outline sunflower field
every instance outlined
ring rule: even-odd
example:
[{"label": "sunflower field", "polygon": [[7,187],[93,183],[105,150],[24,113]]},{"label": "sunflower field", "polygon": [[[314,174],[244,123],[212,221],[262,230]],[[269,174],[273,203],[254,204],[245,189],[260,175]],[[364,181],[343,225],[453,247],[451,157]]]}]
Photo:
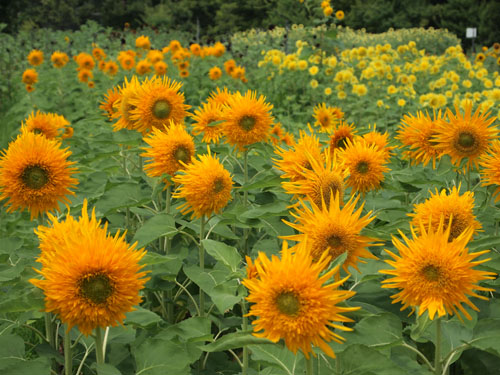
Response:
[{"label": "sunflower field", "polygon": [[321,15],[313,27],[298,24],[266,31],[251,29],[205,45],[189,34],[148,28],[115,30],[90,21],[74,32],[41,30],[35,33],[0,34],[0,150],[0,372],[9,375],[182,375],[186,374],[339,375],[500,375],[500,132],[500,43],[482,47],[480,53],[465,53],[458,38],[447,30],[403,29],[375,35],[341,26],[345,14],[329,2],[297,2],[297,6],[315,6]]}]

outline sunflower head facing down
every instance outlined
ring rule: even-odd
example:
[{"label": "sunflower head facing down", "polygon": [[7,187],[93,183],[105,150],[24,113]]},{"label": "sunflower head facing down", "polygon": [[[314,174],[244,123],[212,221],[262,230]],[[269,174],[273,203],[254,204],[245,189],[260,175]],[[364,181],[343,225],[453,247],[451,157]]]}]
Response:
[{"label": "sunflower head facing down", "polygon": [[316,356],[312,349],[313,345],[322,349],[324,353],[335,358],[335,354],[327,343],[333,341],[341,343],[346,339],[331,330],[352,331],[342,323],[353,321],[341,314],[359,309],[356,307],[342,307],[337,305],[353,296],[355,292],[338,289],[346,279],[328,283],[332,276],[338,273],[338,266],[327,272],[321,274],[330,261],[329,256],[325,253],[314,263],[307,249],[298,249],[293,253],[285,241],[281,254],[281,259],[275,256],[270,259],[261,251],[255,263],[256,272],[254,277],[249,277],[241,282],[249,289],[249,295],[245,298],[252,304],[248,315],[258,317],[253,322],[255,336],[266,338],[274,342],[283,339],[288,349],[295,353],[300,349],[308,359],[311,353]]},{"label": "sunflower head facing down", "polygon": [[223,117],[224,121],[221,125],[226,141],[231,144],[242,150],[247,146],[261,141],[265,141],[269,135],[270,130],[273,118],[270,112],[273,107],[271,104],[265,102],[265,97],[261,95],[257,98],[257,92],[247,91],[243,96],[238,92],[230,97],[227,104],[223,109]]},{"label": "sunflower head facing down", "polygon": [[37,272],[44,278],[30,280],[34,285],[43,290],[45,297],[45,311],[53,312],[70,328],[76,326],[86,336],[90,335],[93,329],[100,327],[115,326],[123,321],[126,312],[134,310],[133,306],[141,302],[140,291],[148,279],[139,262],[145,254],[144,249],[137,250],[134,245],[130,246],[125,239],[125,233],[112,236],[107,233],[107,223],[102,228],[95,216],[95,209],[90,217],[87,212],[87,203],[85,199],[81,218],[77,220],[68,215],[65,221],[59,222],[54,216],[49,215],[51,226],[39,226],[36,232],[40,240],[41,255],[38,260],[42,265],[42,269]]},{"label": "sunflower head facing down", "polygon": [[58,141],[48,139],[42,135],[31,132],[22,132],[16,140],[10,143],[7,151],[3,151],[0,160],[0,200],[8,199],[5,205],[10,205],[6,211],[11,212],[17,209],[28,209],[31,215],[31,219],[36,218],[40,214],[54,209],[59,210],[59,202],[70,202],[66,195],[75,194],[69,190],[79,182],[71,176],[77,171],[73,166],[74,163],[67,160],[71,152],[66,149],[61,149]]},{"label": "sunflower head facing down", "polygon": [[459,107],[455,107],[455,115],[449,108],[447,111],[448,122],[444,121],[439,121],[437,133],[434,140],[439,143],[436,146],[442,154],[448,154],[451,158],[451,162],[456,166],[460,166],[463,159],[468,160],[464,168],[469,169],[473,166],[478,167],[478,160],[490,147],[492,141],[498,138],[498,128],[490,125],[495,121],[496,117],[488,117],[490,113],[480,113],[479,106],[474,114],[472,114],[472,102],[468,101],[465,105],[465,111],[463,115],[460,112]]},{"label": "sunflower head facing down", "polygon": [[425,226],[421,221],[419,225],[418,236],[412,225],[412,239],[407,238],[401,231],[400,234],[405,243],[393,237],[393,244],[397,248],[399,256],[388,250],[385,251],[393,258],[385,261],[394,269],[379,271],[393,277],[382,281],[382,287],[400,289],[393,297],[393,303],[403,303],[401,310],[411,307],[412,313],[418,306],[418,315],[422,315],[427,310],[431,321],[437,313],[438,318],[447,314],[456,314],[462,320],[460,312],[470,321],[471,317],[461,304],[464,303],[478,312],[477,307],[470,301],[469,297],[475,297],[485,300],[489,299],[483,295],[479,295],[476,291],[488,292],[494,290],[476,285],[483,280],[494,279],[495,273],[473,269],[473,267],[489,260],[474,260],[489,250],[473,253],[469,253],[467,245],[474,231],[473,227],[468,227],[457,237],[449,242],[450,230],[450,224],[445,230],[444,217],[441,215],[437,229],[431,224]]},{"label": "sunflower head facing down", "polygon": [[151,177],[160,177],[165,174],[172,176],[179,170],[191,162],[195,152],[195,147],[193,138],[186,130],[184,126],[180,124],[174,124],[172,121],[169,128],[165,127],[163,132],[158,128],[154,128],[152,132],[143,139],[150,147],[144,148],[145,152],[140,155],[149,158],[144,167],[146,174]]},{"label": "sunflower head facing down", "polygon": [[186,166],[182,172],[173,177],[174,183],[182,185],[177,189],[172,196],[174,198],[185,198],[186,202],[179,207],[183,215],[192,212],[191,218],[200,218],[203,216],[209,217],[210,215],[219,213],[227,204],[231,198],[231,193],[233,182],[230,174],[220,162],[216,156],[212,155],[209,150],[208,154],[202,155],[196,160]]}]

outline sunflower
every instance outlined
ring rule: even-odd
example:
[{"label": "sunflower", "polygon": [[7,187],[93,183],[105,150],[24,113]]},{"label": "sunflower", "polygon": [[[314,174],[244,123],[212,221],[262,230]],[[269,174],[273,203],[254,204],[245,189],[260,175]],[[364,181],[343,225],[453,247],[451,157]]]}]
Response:
[{"label": "sunflower", "polygon": [[220,68],[216,66],[213,66],[209,71],[209,78],[212,80],[217,80],[222,77],[222,72]]},{"label": "sunflower", "polygon": [[330,147],[333,155],[333,151],[342,149],[346,147],[347,140],[353,141],[356,132],[355,129],[354,124],[348,124],[342,121],[341,121],[339,125],[333,132],[330,138]]},{"label": "sunflower", "polygon": [[500,141],[496,141],[493,142],[491,150],[491,154],[486,154],[482,156],[479,163],[484,169],[480,169],[481,178],[483,182],[482,181],[482,186],[497,185],[496,189],[493,195],[495,196],[495,203],[500,199]]},{"label": "sunflower", "polygon": [[327,343],[332,340],[341,344],[346,339],[331,330],[332,328],[344,331],[352,330],[341,323],[353,321],[341,314],[357,310],[359,307],[342,307],[337,305],[353,296],[356,292],[338,289],[348,278],[327,284],[328,280],[338,272],[338,266],[320,275],[331,260],[325,253],[315,263],[306,249],[292,253],[285,241],[281,254],[281,259],[275,256],[270,259],[261,251],[255,263],[258,276],[245,279],[241,282],[249,289],[249,295],[245,298],[252,304],[248,315],[258,317],[252,323],[254,327],[254,336],[263,337],[275,342],[283,339],[287,348],[295,353],[300,349],[308,359],[311,353],[316,356],[312,349],[312,345],[319,347],[330,357],[335,357],[335,353]]},{"label": "sunflower", "polygon": [[129,82],[125,76],[125,81],[123,85],[120,89],[120,97],[113,102],[113,109],[115,110],[112,115],[113,119],[119,119],[114,125],[114,131],[118,131],[125,128],[127,129],[134,130],[136,129],[136,121],[132,117],[131,112],[135,109],[135,105],[131,104],[131,100],[137,96],[137,92],[140,85],[135,75]]},{"label": "sunflower", "polygon": [[78,80],[83,83],[87,83],[89,80],[93,78],[93,74],[91,70],[85,69],[80,69],[78,75]]},{"label": "sunflower", "polygon": [[190,74],[188,70],[181,70],[180,69],[179,74],[181,78],[185,78],[189,77],[189,73]]},{"label": "sunflower", "polygon": [[227,74],[230,75],[231,75],[236,67],[236,63],[234,59],[231,59],[224,62],[224,68]]},{"label": "sunflower", "polygon": [[151,43],[148,36],[140,35],[136,40],[135,44],[137,48],[148,50],[151,48]]},{"label": "sunflower", "polygon": [[[454,186],[449,193],[444,189],[440,193],[436,190],[435,194],[431,193],[431,197],[427,199],[424,203],[414,205],[414,212],[407,215],[413,218],[412,221],[413,226],[418,230],[420,222],[430,223],[435,231],[439,225],[440,217],[444,216],[445,223],[448,223],[451,218],[451,225],[449,241],[458,237],[466,228],[471,227],[474,231],[474,235],[482,228],[481,224],[476,218],[473,213],[474,205],[474,193],[470,191],[466,191],[463,195],[459,194],[460,187]],[[447,224],[445,225],[445,229],[447,229]]]},{"label": "sunflower", "polygon": [[301,171],[305,169],[312,169],[310,162],[310,158],[317,160],[323,161],[323,155],[320,148],[319,139],[313,135],[307,135],[305,131],[300,130],[300,139],[291,148],[287,149],[276,147],[275,152],[281,159],[277,159],[273,158],[274,163],[276,168],[285,173],[280,176],[283,178],[288,178],[292,181],[302,180],[303,178]]},{"label": "sunflower", "polygon": [[311,169],[297,169],[297,173],[301,175],[303,179],[286,182],[282,182],[282,186],[287,193],[295,195],[294,198],[304,197],[313,202],[320,207],[323,200],[327,206],[329,205],[330,197],[338,193],[341,204],[343,203],[344,189],[344,182],[347,173],[337,162],[335,155],[331,158],[328,148],[324,157],[324,162],[320,158],[319,160],[307,155],[309,165],[311,165]]},{"label": "sunflower", "polygon": [[129,51],[121,51],[118,56],[118,60],[123,70],[131,70],[135,65],[135,52],[134,54],[132,50],[129,54]]},{"label": "sunflower", "polygon": [[358,191],[363,194],[374,189],[379,189],[380,185],[384,178],[384,174],[390,170],[386,165],[389,161],[383,151],[379,150],[376,145],[369,145],[362,138],[354,142],[347,141],[347,146],[338,153],[340,160],[349,171],[349,176],[347,180],[347,185],[353,188],[353,192]]},{"label": "sunflower", "polygon": [[374,125],[373,130],[361,136],[368,145],[374,145],[381,151],[382,151],[386,159],[390,158],[392,151],[395,147],[389,145],[389,135],[387,132],[383,133],[376,131],[376,125]]},{"label": "sunflower", "polygon": [[185,214],[192,212],[191,218],[197,217],[208,216],[219,213],[227,204],[231,198],[231,193],[233,182],[230,174],[219,161],[218,158],[210,154],[210,150],[208,148],[208,154],[199,156],[199,159],[186,166],[182,174],[178,174],[173,177],[173,181],[177,184],[183,185],[174,193],[172,198],[185,198],[186,202],[179,207],[182,213]]},{"label": "sunflower", "polygon": [[482,287],[476,284],[483,280],[494,279],[495,274],[491,272],[475,270],[474,266],[484,263],[488,260],[473,261],[479,256],[485,254],[489,250],[473,253],[469,253],[466,246],[475,231],[472,227],[468,227],[457,237],[453,241],[449,241],[451,225],[445,230],[444,218],[440,217],[438,226],[430,225],[427,229],[421,221],[418,232],[411,227],[413,239],[409,239],[400,231],[405,244],[398,239],[393,237],[393,243],[399,252],[399,256],[386,249],[386,251],[394,260],[385,261],[395,269],[378,271],[394,277],[382,281],[382,288],[395,288],[401,290],[393,296],[393,303],[403,303],[401,310],[411,307],[413,312],[419,306],[418,315],[422,315],[427,310],[431,320],[436,314],[440,317],[448,314],[456,314],[461,319],[460,312],[470,320],[472,316],[463,308],[462,303],[466,304],[474,310],[479,311],[477,307],[469,300],[470,295],[484,300],[489,298],[478,294],[474,291],[494,291],[491,289]]},{"label": "sunflower", "polygon": [[99,48],[100,47],[96,47],[92,49],[92,54],[95,59],[99,61],[104,60],[105,60],[107,56],[103,49]]},{"label": "sunflower", "polygon": [[496,117],[487,118],[491,113],[480,113],[480,107],[472,115],[472,101],[467,101],[465,105],[465,115],[461,114],[457,106],[455,106],[455,115],[448,108],[447,112],[448,122],[442,120],[437,123],[438,127],[435,139],[438,143],[435,147],[443,154],[447,154],[451,157],[451,161],[455,166],[459,166],[464,158],[467,158],[467,162],[464,168],[469,169],[473,164],[477,169],[478,165],[478,158],[488,150],[492,141],[498,138],[498,131],[496,127],[490,125],[495,121]]},{"label": "sunflower", "polygon": [[46,138],[51,139],[58,137],[60,134],[60,129],[64,129],[70,123],[62,116],[57,114],[49,113],[45,114],[37,110],[36,114],[33,112],[31,113],[25,123],[22,124],[21,130],[24,132],[32,132],[36,134],[43,134]]},{"label": "sunflower", "polygon": [[213,102],[217,103],[222,106],[223,106],[229,103],[229,100],[232,95],[232,93],[225,86],[221,91],[219,87],[218,88],[217,86],[216,91],[212,91],[208,99],[206,100],[209,102]]},{"label": "sunflower", "polygon": [[120,93],[120,89],[116,87],[107,90],[107,92],[104,97],[104,101],[101,102],[99,108],[104,111],[104,115],[109,116],[107,117],[111,120],[112,119],[114,114],[117,110],[118,109],[113,106],[115,102],[120,99],[121,95]]},{"label": "sunflower", "polygon": [[136,73],[139,75],[143,75],[151,72],[151,64],[149,61],[145,60],[139,60],[136,66]]},{"label": "sunflower", "polygon": [[316,121],[314,125],[319,127],[321,132],[332,132],[335,128],[338,123],[339,119],[337,116],[337,112],[330,107],[326,106],[325,102],[314,107],[314,112],[313,116]]},{"label": "sunflower", "polygon": [[347,273],[350,266],[358,270],[357,262],[365,262],[359,258],[378,259],[366,248],[379,244],[373,243],[376,239],[361,235],[362,229],[368,225],[376,216],[371,216],[371,211],[361,218],[364,202],[355,212],[355,208],[360,196],[350,198],[343,208],[338,194],[331,193],[331,197],[328,206],[323,200],[320,207],[311,201],[311,209],[301,201],[301,208],[297,206],[291,215],[297,219],[297,223],[291,223],[284,220],[285,223],[300,232],[299,234],[279,237],[284,239],[288,239],[301,242],[307,240],[307,244],[310,249],[312,257],[316,260],[320,258],[323,252],[327,251],[333,260],[342,254],[347,252],[347,257],[342,267]]},{"label": "sunflower", "polygon": [[38,82],[38,73],[33,69],[26,69],[23,73],[22,78],[22,82],[26,84],[27,85],[32,85],[37,82]]},{"label": "sunflower", "polygon": [[222,120],[222,106],[221,106],[215,102],[209,102],[207,103],[203,103],[202,107],[196,110],[192,117],[194,121],[193,126],[193,134],[197,135],[203,133],[203,142],[210,143],[217,143],[222,134],[222,130],[218,123],[218,121]]},{"label": "sunflower", "polygon": [[440,152],[436,147],[437,143],[433,138],[437,133],[436,124],[443,119],[441,111],[434,113],[432,120],[427,112],[418,111],[416,115],[404,115],[396,137],[403,145],[410,149],[403,153],[405,158],[409,159],[411,164],[416,164],[421,163],[425,166],[432,160],[433,169],[435,168],[435,164]]},{"label": "sunflower", "polygon": [[30,65],[34,66],[38,66],[42,64],[44,59],[43,52],[39,50],[35,49],[29,53],[27,58]]},{"label": "sunflower", "polygon": [[223,107],[223,117],[224,121],[221,126],[227,142],[238,147],[239,149],[243,149],[247,146],[267,139],[273,118],[270,112],[273,106],[265,102],[265,97],[261,95],[257,98],[257,93],[249,90],[244,96],[237,92],[228,99],[228,104]]},{"label": "sunflower", "polygon": [[115,61],[107,61],[104,70],[108,75],[113,76],[117,74],[119,68]]},{"label": "sunflower", "polygon": [[90,54],[82,52],[80,53],[74,57],[74,59],[77,63],[80,69],[91,70],[95,67],[95,62]]},{"label": "sunflower", "polygon": [[146,79],[137,89],[135,95],[129,99],[129,104],[134,107],[130,112],[130,118],[135,124],[137,130],[144,134],[155,128],[163,128],[163,126],[168,124],[172,121],[178,124],[183,124],[188,110],[190,106],[184,104],[184,94],[179,91],[182,85],[181,83],[171,80],[166,77],[157,77],[155,76],[150,79]]},{"label": "sunflower", "polygon": [[26,208],[30,211],[31,219],[36,218],[40,214],[54,209],[59,210],[59,202],[70,202],[66,195],[75,194],[69,190],[79,182],[71,176],[77,171],[72,165],[76,163],[66,160],[71,153],[67,149],[61,149],[58,141],[48,139],[42,135],[31,132],[23,132],[14,141],[10,143],[7,152],[3,151],[0,160],[0,200],[9,199],[4,205],[10,205],[7,209],[8,213],[18,209],[22,211]]},{"label": "sunflower", "polygon": [[68,63],[69,59],[68,55],[66,53],[58,51],[55,51],[51,56],[51,63],[52,61],[54,67],[57,68],[61,68],[65,66]]},{"label": "sunflower", "polygon": [[153,127],[153,131],[143,140],[151,147],[143,148],[146,152],[140,155],[151,159],[146,163],[144,168],[147,175],[151,177],[159,177],[165,174],[173,176],[176,171],[183,168],[183,163],[186,164],[190,163],[195,153],[195,147],[193,139],[187,132],[182,124],[175,124],[171,122],[168,128],[165,125],[165,131]]},{"label": "sunflower", "polygon": [[37,271],[44,279],[30,279],[32,284],[43,290],[45,297],[45,311],[56,313],[63,323],[67,324],[69,330],[75,325],[86,336],[90,335],[93,329],[99,327],[115,326],[122,323],[126,312],[134,310],[133,306],[141,303],[140,291],[148,279],[139,262],[146,252],[142,249],[136,250],[134,245],[130,246],[125,239],[125,233],[112,236],[107,233],[107,224],[101,227],[93,209],[90,219],[87,212],[87,202],[85,199],[81,216],[78,221],[69,216],[63,223],[50,214],[51,227],[39,226],[36,232],[40,239],[41,256],[38,260],[42,265],[42,269]]},{"label": "sunflower", "polygon": [[167,72],[167,64],[163,61],[159,61],[154,64],[154,66],[155,74],[159,76],[165,75]]}]

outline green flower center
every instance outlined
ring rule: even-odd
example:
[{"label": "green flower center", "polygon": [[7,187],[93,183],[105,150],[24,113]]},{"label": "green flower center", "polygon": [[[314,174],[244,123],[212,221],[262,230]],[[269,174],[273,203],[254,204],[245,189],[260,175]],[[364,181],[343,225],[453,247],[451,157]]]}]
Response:
[{"label": "green flower center", "polygon": [[363,162],[358,163],[356,167],[356,169],[359,173],[364,174],[368,172],[369,170],[369,166],[367,162],[365,161],[361,161]]},{"label": "green flower center", "polygon": [[440,272],[439,268],[433,265],[426,265],[422,270],[422,272],[425,278],[430,281],[436,281],[438,280],[440,276]]},{"label": "green flower center", "polygon": [[32,131],[33,133],[38,134],[43,134],[43,131],[39,128],[34,128]]},{"label": "green flower center", "polygon": [[190,158],[190,154],[189,150],[185,147],[184,146],[180,146],[176,148],[174,152],[174,156],[175,160],[180,161],[184,162],[182,163],[186,163],[188,162]]},{"label": "green flower center", "polygon": [[224,182],[222,178],[217,178],[214,182],[214,191],[216,194],[222,191],[225,187],[225,186]]},{"label": "green flower center", "polygon": [[342,238],[336,235],[331,235],[333,236],[328,237],[327,242],[329,246],[333,248],[337,248],[342,245]]},{"label": "green flower center", "polygon": [[254,117],[250,116],[245,116],[241,118],[239,122],[240,127],[246,131],[251,131],[255,125],[256,121]]},{"label": "green flower center", "polygon": [[300,308],[300,302],[298,296],[293,292],[283,292],[278,295],[275,300],[277,306],[280,312],[286,315],[291,316],[297,316],[299,312]]},{"label": "green flower center", "polygon": [[113,286],[111,281],[107,275],[103,273],[95,273],[93,274],[89,274],[85,276],[79,280],[79,291],[82,296],[95,304],[105,304],[108,298],[113,292]]},{"label": "green flower center", "polygon": [[347,145],[347,139],[349,138],[345,137],[343,137],[339,139],[336,144],[337,148],[344,149]]},{"label": "green flower center", "polygon": [[464,133],[460,133],[458,139],[458,144],[463,147],[465,148],[469,148],[473,147],[475,143],[475,139],[474,135],[468,132],[462,132]]},{"label": "green flower center", "polygon": [[25,168],[21,176],[22,181],[28,188],[37,190],[42,188],[48,183],[49,179],[49,175],[46,169],[42,167],[37,165],[32,165],[34,166],[29,166]]},{"label": "green flower center", "polygon": [[169,103],[165,100],[157,100],[153,106],[153,113],[155,117],[160,119],[164,119],[168,117],[171,111],[171,107]]}]

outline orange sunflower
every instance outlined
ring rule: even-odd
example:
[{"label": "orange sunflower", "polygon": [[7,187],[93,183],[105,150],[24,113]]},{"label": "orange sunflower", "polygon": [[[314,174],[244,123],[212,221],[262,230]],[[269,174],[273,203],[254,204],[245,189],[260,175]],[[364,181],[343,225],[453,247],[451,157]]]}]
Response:
[{"label": "orange sunflower", "polygon": [[101,102],[99,108],[104,111],[104,115],[108,116],[109,120],[112,120],[114,114],[117,110],[117,109],[114,105],[116,101],[118,101],[121,97],[120,89],[118,87],[114,87],[112,88],[107,90],[107,92],[104,97],[104,101]]},{"label": "orange sunflower", "polygon": [[480,169],[481,178],[483,181],[481,186],[497,185],[496,189],[493,195],[495,196],[495,203],[500,199],[500,141],[495,141],[493,142],[490,154],[486,154],[481,157],[479,164],[481,165],[482,169]]},{"label": "orange sunflower", "polygon": [[44,135],[47,139],[53,139],[57,137],[64,132],[66,127],[70,123],[62,116],[57,114],[51,113],[43,113],[37,110],[36,115],[33,111],[29,116],[27,120],[22,124],[21,131],[26,132],[32,132],[36,134],[40,134]]},{"label": "orange sunflower", "polygon": [[23,132],[14,141],[10,143],[7,151],[3,151],[0,160],[0,200],[9,199],[4,205],[10,205],[7,209],[8,213],[20,208],[22,212],[25,208],[30,211],[31,219],[36,218],[40,214],[54,209],[59,210],[59,202],[70,202],[66,195],[75,194],[69,190],[79,182],[71,176],[76,172],[76,168],[72,167],[75,163],[67,160],[71,152],[67,149],[61,149],[59,141],[47,139],[44,135],[28,132]]},{"label": "orange sunflower", "polygon": [[34,66],[38,66],[42,64],[44,60],[44,56],[42,51],[35,49],[29,53],[27,58],[30,65]]},{"label": "orange sunflower", "polygon": [[332,151],[332,155],[335,150],[339,150],[345,148],[347,144],[347,140],[353,141],[356,132],[355,129],[354,124],[348,124],[342,121],[341,121],[339,125],[333,132],[330,138],[330,148]]},{"label": "orange sunflower", "polygon": [[33,85],[34,83],[38,82],[38,73],[33,69],[26,69],[23,73],[22,78],[22,82],[29,86]]},{"label": "orange sunflower", "polygon": [[120,89],[120,97],[113,102],[113,107],[114,111],[112,115],[113,119],[117,119],[117,122],[113,126],[113,131],[118,131],[125,128],[131,130],[135,130],[137,126],[136,124],[136,120],[132,119],[132,115],[131,113],[136,107],[130,102],[137,96],[137,92],[140,84],[136,76],[133,76],[129,82],[125,76],[125,81],[123,85]]},{"label": "orange sunflower", "polygon": [[324,103],[321,103],[314,107],[314,112],[313,116],[316,121],[313,125],[318,126],[321,132],[326,132],[331,133],[335,128],[339,122],[342,117],[338,117],[338,113],[335,109],[328,106]]},{"label": "orange sunflower", "polygon": [[244,96],[238,92],[230,97],[227,104],[223,108],[223,121],[221,127],[227,142],[242,150],[247,146],[261,141],[265,141],[269,135],[270,128],[273,121],[273,118],[270,112],[273,107],[271,104],[265,102],[265,97],[261,95],[257,98],[257,93],[249,90]]},{"label": "orange sunflower", "polygon": [[331,260],[325,252],[315,263],[306,249],[293,252],[284,242],[280,259],[274,256],[270,259],[261,251],[255,263],[257,273],[256,277],[249,277],[241,282],[249,289],[249,295],[245,298],[252,304],[248,315],[258,317],[253,323],[256,337],[263,337],[275,342],[283,339],[288,349],[295,353],[300,349],[307,359],[313,353],[312,345],[319,347],[330,357],[335,357],[335,353],[327,343],[332,340],[342,344],[345,339],[331,329],[349,331],[353,329],[343,326],[342,322],[353,322],[341,314],[357,310],[359,307],[341,307],[340,303],[353,296],[356,292],[338,289],[348,278],[328,283],[332,276],[338,274],[338,266],[327,272],[323,272]]},{"label": "orange sunflower", "polygon": [[376,131],[376,125],[374,125],[373,130],[363,135],[362,137],[368,145],[374,145],[381,151],[382,151],[386,158],[390,158],[392,151],[395,147],[389,145],[389,135],[387,132],[383,133]]},{"label": "orange sunflower", "polygon": [[202,107],[196,110],[193,115],[190,116],[194,119],[193,128],[193,134],[197,135],[203,133],[203,142],[210,143],[218,143],[219,139],[222,135],[222,130],[218,122],[222,120],[223,113],[222,110],[222,106],[214,102],[209,102],[207,103],[203,103]]},{"label": "orange sunflower", "polygon": [[222,106],[223,106],[229,103],[229,100],[233,94],[225,87],[221,91],[219,87],[217,87],[216,90],[211,92],[209,98],[206,100],[209,102],[215,102]]}]

